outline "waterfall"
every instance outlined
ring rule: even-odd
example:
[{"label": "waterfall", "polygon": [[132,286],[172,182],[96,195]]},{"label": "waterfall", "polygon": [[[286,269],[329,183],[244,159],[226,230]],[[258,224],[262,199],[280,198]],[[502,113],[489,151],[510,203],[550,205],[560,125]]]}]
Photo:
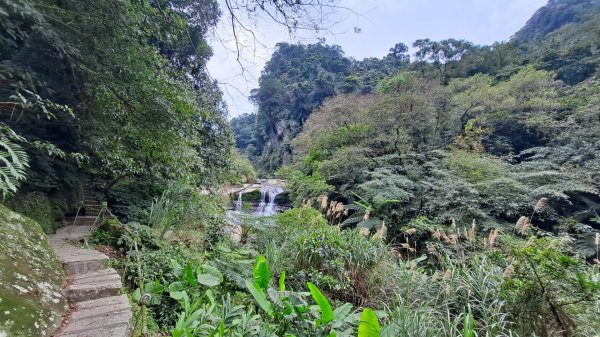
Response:
[{"label": "waterfall", "polygon": [[279,186],[263,185],[260,190],[261,196],[260,202],[257,209],[254,213],[255,215],[264,216],[268,216],[276,214],[276,207],[275,200],[277,196],[283,192],[283,188]]},{"label": "waterfall", "polygon": [[242,210],[242,191],[240,191],[238,195],[238,197],[237,201],[235,205],[235,211],[239,211],[238,212]]}]

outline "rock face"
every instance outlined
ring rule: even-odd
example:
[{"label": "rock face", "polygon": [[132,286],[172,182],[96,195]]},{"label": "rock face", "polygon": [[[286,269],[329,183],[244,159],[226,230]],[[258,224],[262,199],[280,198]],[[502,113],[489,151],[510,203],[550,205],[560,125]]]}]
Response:
[{"label": "rock face", "polygon": [[0,205],[0,336],[22,337],[49,336],[61,323],[61,317],[66,308],[66,300],[61,293],[61,286],[65,280],[64,272],[49,244],[48,240],[41,227],[38,223]]},{"label": "rock face", "polygon": [[512,41],[521,42],[527,42],[545,37],[548,34],[558,29],[567,24],[580,21],[583,14],[591,12],[600,7],[600,1],[596,0],[550,0],[548,4],[538,9],[522,28],[513,36]]}]

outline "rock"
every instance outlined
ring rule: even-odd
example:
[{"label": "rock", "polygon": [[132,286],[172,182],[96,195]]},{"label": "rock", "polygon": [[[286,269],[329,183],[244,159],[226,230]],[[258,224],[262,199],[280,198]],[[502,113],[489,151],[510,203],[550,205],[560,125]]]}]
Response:
[{"label": "rock", "polygon": [[60,264],[50,246],[48,239],[37,222],[20,215],[0,205],[0,284],[4,285],[0,289],[0,336],[22,337],[49,336],[61,323],[63,313],[67,307],[65,298],[61,293],[61,286],[66,278]]}]

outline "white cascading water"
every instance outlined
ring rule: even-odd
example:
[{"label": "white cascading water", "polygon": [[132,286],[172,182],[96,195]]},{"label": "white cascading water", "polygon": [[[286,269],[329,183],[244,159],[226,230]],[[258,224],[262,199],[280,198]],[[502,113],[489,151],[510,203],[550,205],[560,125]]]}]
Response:
[{"label": "white cascading water", "polygon": [[266,185],[262,185],[260,191],[261,195],[261,199],[257,209],[255,210],[254,214],[260,216],[268,216],[276,214],[276,207],[275,200],[277,196],[283,192],[283,188],[279,186]]},{"label": "white cascading water", "polygon": [[240,211],[242,210],[242,191],[240,191],[238,195],[238,197],[237,201],[235,205],[235,211],[239,212]]}]

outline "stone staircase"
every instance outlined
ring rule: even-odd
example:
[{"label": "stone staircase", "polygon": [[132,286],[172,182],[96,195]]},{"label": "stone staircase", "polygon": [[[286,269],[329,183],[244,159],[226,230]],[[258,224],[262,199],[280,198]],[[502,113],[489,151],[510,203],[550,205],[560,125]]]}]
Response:
[{"label": "stone staircase", "polygon": [[83,205],[85,209],[85,215],[96,215],[100,212],[101,208],[101,204],[97,197],[97,193],[92,183],[86,183],[83,189]]},{"label": "stone staircase", "polygon": [[90,233],[96,220],[97,216],[78,216],[73,224],[59,229],[56,234],[50,236],[50,242],[58,258],[62,262],[69,277],[69,281],[64,290],[65,295],[72,306],[71,313],[64,319],[63,326],[52,336],[59,337],[127,337],[130,331],[131,307],[126,295],[120,295],[122,285],[120,277],[114,269],[107,267],[108,257],[97,251],[79,247],[81,241],[85,239]]}]

